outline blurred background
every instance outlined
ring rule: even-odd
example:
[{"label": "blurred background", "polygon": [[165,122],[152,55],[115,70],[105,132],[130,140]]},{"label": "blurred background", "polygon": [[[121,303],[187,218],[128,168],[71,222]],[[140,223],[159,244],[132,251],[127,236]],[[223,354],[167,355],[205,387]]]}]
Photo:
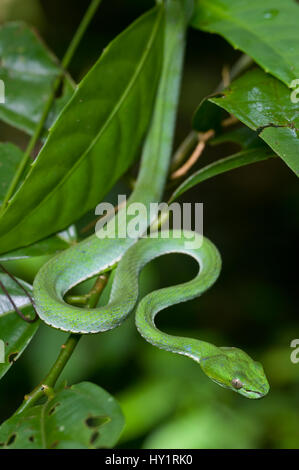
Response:
[{"label": "blurred background", "polygon": [[[263,364],[271,386],[270,394],[262,400],[248,400],[209,381],[196,363],[186,358],[159,350],[148,344],[140,337],[134,325],[134,316],[116,330],[96,335],[83,337],[61,377],[71,383],[87,380],[102,386],[119,400],[126,418],[126,427],[118,447],[137,448],[299,448],[299,365],[291,362],[291,341],[299,336],[297,299],[298,289],[297,263],[295,256],[298,239],[298,184],[295,176],[278,158],[233,171],[203,183],[183,196],[182,201],[204,202],[204,234],[213,241],[221,252],[223,263],[222,273],[216,284],[202,298],[168,309],[158,317],[158,327],[170,333],[201,338],[219,345],[240,347]],[[212,92],[220,80],[223,66],[232,65],[241,55],[219,37],[189,30],[176,136],[177,146],[190,130],[193,112],[203,97]],[[34,26],[52,51],[61,58],[86,8],[84,0],[25,0],[0,0],[0,22],[23,20]],[[55,359],[66,334],[42,325],[24,354],[0,383],[0,421],[9,417],[22,400],[24,393],[29,392],[43,377]],[[68,69],[77,82],[81,79],[111,40],[137,17],[153,5],[151,0],[104,0]],[[196,264],[181,254],[161,257],[146,267],[141,278],[142,295],[156,288],[178,283],[192,278],[196,271]],[[207,149],[201,157],[200,166],[237,150],[236,146],[227,144]],[[12,141],[25,149],[27,136],[6,125],[0,124],[0,141]],[[26,279],[37,260],[18,261],[17,272]],[[116,195],[128,190],[124,182],[120,182],[106,199],[114,201]],[[89,214],[78,225],[79,231],[94,214]],[[105,290],[103,303],[108,294]]]}]

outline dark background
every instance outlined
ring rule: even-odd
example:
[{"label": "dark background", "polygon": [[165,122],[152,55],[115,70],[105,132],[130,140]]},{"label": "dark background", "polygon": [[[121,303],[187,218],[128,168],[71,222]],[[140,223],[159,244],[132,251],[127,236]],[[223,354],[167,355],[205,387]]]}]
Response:
[{"label": "dark background", "polygon": [[[88,380],[100,385],[118,398],[126,416],[127,424],[120,445],[124,447],[177,448],[282,448],[299,447],[299,364],[292,364],[290,342],[299,336],[296,302],[297,292],[298,189],[296,177],[279,158],[229,172],[210,180],[188,192],[181,200],[204,203],[204,234],[216,244],[222,256],[223,268],[219,280],[202,298],[169,309],[161,314],[157,324],[168,332],[196,337],[221,345],[241,347],[264,365],[271,387],[269,395],[262,400],[247,400],[212,383],[202,374],[198,365],[188,359],[155,349],[138,336],[133,317],[117,330],[82,339],[63,375],[71,383]],[[192,114],[202,98],[213,90],[220,81],[223,65],[232,65],[240,55],[220,37],[189,30],[176,136],[176,146],[190,130]],[[69,1],[8,0],[0,3],[0,21],[23,19],[34,25],[50,48],[61,58],[86,8],[87,1]],[[25,393],[30,391],[46,373],[56,356],[66,335],[43,325],[22,357],[2,380],[0,386],[0,419],[5,419],[16,409]],[[146,0],[104,0],[101,5],[68,70],[78,82],[97,59],[107,43],[154,3]],[[195,263],[183,256],[171,255],[152,262],[142,274],[141,286],[142,292],[190,279],[196,270]],[[235,146],[226,144],[205,151],[197,167],[236,150]],[[14,141],[24,148],[28,139],[24,134],[1,124],[0,139]]]}]

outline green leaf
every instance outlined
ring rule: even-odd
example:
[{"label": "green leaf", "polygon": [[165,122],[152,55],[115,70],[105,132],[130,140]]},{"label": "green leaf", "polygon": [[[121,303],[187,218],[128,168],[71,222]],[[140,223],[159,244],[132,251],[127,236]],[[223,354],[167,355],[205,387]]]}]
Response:
[{"label": "green leaf", "polygon": [[53,255],[70,247],[70,244],[58,235],[59,236],[51,236],[47,238],[26,247],[21,248],[4,253],[0,255],[0,261],[4,261],[29,258],[47,255]]},{"label": "green leaf", "polygon": [[[3,25],[0,29],[0,79],[4,80],[5,90],[5,103],[0,104],[0,119],[30,134],[33,133],[41,117],[46,102],[52,90],[54,82],[61,72],[58,62],[36,35],[28,26],[20,22],[13,22]],[[54,104],[47,121],[46,128],[53,122],[64,105],[73,93],[73,84],[66,76],[62,96]]]},{"label": "green leaf", "polygon": [[[67,248],[77,239],[74,232],[74,226],[70,226],[66,231],[62,232],[56,236],[52,236],[27,247],[11,251],[0,256],[0,261],[15,259],[29,258],[29,257],[46,255],[50,254],[54,254]],[[0,143],[0,206],[4,198],[4,197],[16,170],[23,156],[23,152],[17,147],[10,143]]]},{"label": "green leaf", "polygon": [[208,32],[220,34],[234,46],[252,57],[259,65],[289,86],[293,80],[299,77],[299,63],[298,59],[299,41],[298,29],[299,15],[299,6],[292,0],[195,0],[194,14],[191,23],[194,27]]},{"label": "green leaf", "polygon": [[257,133],[247,127],[243,126],[228,132],[223,133],[217,136],[210,141],[209,142],[210,145],[217,145],[221,144],[225,142],[231,142],[240,145],[241,149],[256,148],[260,146],[266,147],[265,146],[264,142],[258,137]]},{"label": "green leaf", "polygon": [[202,168],[185,180],[176,190],[170,198],[170,203],[176,199],[181,195],[196,185],[219,174],[253,163],[265,160],[275,156],[268,148],[262,147],[252,148],[240,152],[212,163]]},{"label": "green leaf", "polygon": [[285,162],[295,173],[298,177],[299,171],[299,104],[291,102],[290,95],[290,90],[278,80],[268,75],[258,68],[247,73],[232,83],[230,87],[223,92],[224,97],[211,99],[209,100],[234,115],[249,128],[258,132],[259,137],[263,139]]},{"label": "green leaf", "polygon": [[204,98],[199,105],[195,111],[192,121],[192,126],[196,131],[201,132],[205,132],[211,129],[218,131],[221,129],[221,121],[225,118],[226,114],[224,110],[218,109],[206,98]]},{"label": "green leaf", "polygon": [[[29,323],[23,320],[15,311],[9,300],[0,287],[0,340],[4,342],[5,352],[5,362],[0,364],[0,378],[2,378],[12,365],[20,356],[31,340],[38,328],[39,324],[38,320],[33,323]],[[25,316],[32,318],[34,317],[35,313],[28,298],[20,287],[7,275],[3,273],[0,273],[0,279],[15,303]],[[23,281],[18,280],[25,288],[29,293],[32,289],[31,286]]]},{"label": "green leaf", "polygon": [[217,145],[226,142],[233,142],[239,144],[242,149],[253,147],[253,148],[266,144],[258,137],[257,133],[245,126],[227,132],[227,129],[221,125],[224,118],[228,116],[227,112],[223,109],[215,106],[209,99],[220,95],[219,93],[203,99],[195,111],[192,121],[192,127],[198,132],[205,132],[211,129],[215,129],[216,136],[207,143],[210,145]]},{"label": "green leaf", "polygon": [[45,449],[54,448],[58,449],[69,448],[111,448],[116,444],[124,425],[124,419],[119,405],[111,395],[97,385],[87,382],[83,382],[72,386],[57,393],[55,397],[43,405],[35,406],[26,410],[18,415],[14,415],[0,426],[0,447],[14,449]]},{"label": "green leaf", "polygon": [[[23,152],[19,148],[14,145],[10,143],[0,143],[0,206],[1,206],[8,188],[12,180],[16,170],[23,156]],[[1,110],[1,104],[0,107]]]},{"label": "green leaf", "polygon": [[137,153],[150,120],[161,67],[163,47],[163,6],[155,8],[141,17],[113,41],[81,83],[76,92],[55,123],[47,141],[33,165],[25,181],[13,198],[0,220],[0,252],[6,252],[32,243],[64,228],[89,210],[95,207],[123,173],[127,170]]}]

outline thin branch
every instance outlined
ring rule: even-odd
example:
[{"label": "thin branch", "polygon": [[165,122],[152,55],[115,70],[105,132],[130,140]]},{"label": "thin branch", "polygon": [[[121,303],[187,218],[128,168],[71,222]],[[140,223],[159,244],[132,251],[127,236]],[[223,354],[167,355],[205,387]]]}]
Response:
[{"label": "thin branch", "polygon": [[[54,387],[65,366],[69,360],[82,335],[80,334],[75,334],[71,333],[64,344],[62,345],[58,356],[55,362],[46,376],[38,386],[30,393],[24,397],[24,401],[15,413],[15,415],[34,405],[38,400],[45,396],[51,397],[54,396]],[[107,283],[108,277],[107,273],[99,276],[90,292],[90,294],[86,301],[86,307],[93,308],[97,305],[99,299]]]},{"label": "thin branch", "polygon": [[204,133],[200,134],[199,135],[199,141],[195,149],[192,153],[188,160],[186,161],[184,165],[174,172],[170,177],[171,180],[176,180],[174,179],[180,178],[185,175],[196,162],[201,155],[204,150],[206,146],[207,141],[212,138],[215,134],[215,131],[212,129]]},{"label": "thin branch", "polygon": [[230,69],[228,65],[224,65],[222,69],[221,76],[222,74],[222,81],[224,88],[227,88],[230,84],[231,80]]},{"label": "thin branch", "polygon": [[50,371],[43,381],[30,393],[24,397],[24,400],[20,407],[16,410],[15,414],[19,414],[28,408],[34,405],[38,400],[44,396],[54,395],[53,388],[59,376],[72,354],[82,335],[70,334],[66,342],[62,346],[59,354],[55,362]]},{"label": "thin branch", "polygon": [[221,122],[221,126],[224,127],[229,127],[238,123],[239,123],[239,120],[234,116],[232,115],[228,117]]},{"label": "thin branch", "polygon": [[67,303],[71,304],[80,305],[89,305],[91,302],[93,305],[93,298],[96,297],[102,292],[106,285],[108,281],[110,273],[107,273],[99,275],[93,287],[87,294],[81,295],[68,295],[66,298]]},{"label": "thin branch", "polygon": [[170,167],[170,174],[171,174],[177,170],[183,163],[194,149],[198,143],[198,133],[195,131],[191,131],[186,138],[180,145],[174,154],[172,160]]},{"label": "thin branch", "polygon": [[[172,173],[190,154],[190,143],[192,151],[192,145],[195,146],[197,142],[195,141],[196,133],[192,130],[181,143],[177,151],[174,155],[171,166]],[[250,57],[244,54],[240,58],[232,67],[229,74],[229,81],[227,75],[224,81],[222,77],[222,80],[216,88],[214,92],[215,93],[222,91],[224,87],[240,74],[252,65],[253,61]],[[179,160],[179,164],[175,163]]]},{"label": "thin branch", "polygon": [[19,309],[12,298],[7,290],[1,280],[0,281],[0,286],[8,299],[10,302],[15,312],[25,321],[29,323],[32,323],[36,321],[37,317],[36,315],[34,319],[31,319],[23,314]]},{"label": "thin branch", "polygon": [[4,273],[6,273],[24,292],[28,298],[32,306],[35,313],[35,318],[31,319],[24,315],[21,311],[17,306],[2,282],[0,280],[0,285],[2,289],[12,305],[17,314],[25,321],[29,323],[33,323],[34,322],[38,319],[38,315],[36,310],[35,307],[34,302],[32,297],[22,284],[1,264],[0,263],[0,267]]}]

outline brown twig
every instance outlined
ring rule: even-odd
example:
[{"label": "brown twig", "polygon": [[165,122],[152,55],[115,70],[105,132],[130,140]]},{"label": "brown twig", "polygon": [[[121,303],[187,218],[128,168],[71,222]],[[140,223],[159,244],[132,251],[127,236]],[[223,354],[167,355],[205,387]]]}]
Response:
[{"label": "brown twig", "polygon": [[204,133],[199,134],[199,141],[196,147],[187,161],[177,170],[173,173],[171,175],[169,179],[174,180],[181,177],[185,175],[196,162],[203,152],[204,149],[208,140],[212,138],[215,134],[215,130],[211,129],[210,130]]},{"label": "brown twig", "polygon": [[236,124],[240,122],[235,116],[232,115],[226,118],[221,122],[221,126],[224,127],[228,127],[232,125]]},{"label": "brown twig", "polygon": [[169,172],[170,175],[178,169],[184,162],[195,148],[198,143],[198,141],[199,137],[197,132],[195,131],[191,131],[186,138],[179,146],[175,152],[172,159],[170,167]]},{"label": "brown twig", "polygon": [[226,88],[230,85],[231,81],[231,74],[230,67],[228,65],[224,65],[222,69],[221,76],[222,74],[222,82],[224,86],[224,88]]}]

